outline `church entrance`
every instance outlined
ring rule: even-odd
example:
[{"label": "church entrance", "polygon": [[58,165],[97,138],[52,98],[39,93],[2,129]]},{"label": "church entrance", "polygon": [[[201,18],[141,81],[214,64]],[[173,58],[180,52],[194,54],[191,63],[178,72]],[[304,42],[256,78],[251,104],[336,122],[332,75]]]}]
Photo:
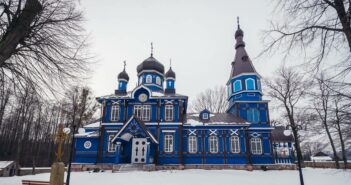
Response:
[{"label": "church entrance", "polygon": [[131,163],[146,163],[147,151],[147,139],[145,138],[133,138],[132,141],[132,148]]}]

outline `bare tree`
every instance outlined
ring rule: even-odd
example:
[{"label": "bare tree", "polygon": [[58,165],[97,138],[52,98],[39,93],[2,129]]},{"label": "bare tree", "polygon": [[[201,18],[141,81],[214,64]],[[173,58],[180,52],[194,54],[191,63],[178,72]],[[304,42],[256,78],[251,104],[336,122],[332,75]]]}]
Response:
[{"label": "bare tree", "polygon": [[[274,79],[266,81],[266,84],[269,89],[268,95],[278,101],[281,107],[284,108],[286,117],[292,131],[295,141],[295,146],[297,154],[298,161],[302,160],[302,155],[300,145],[300,139],[298,131],[300,129],[297,127],[303,127],[298,123],[297,112],[296,110],[302,98],[306,95],[307,89],[309,86],[302,75],[297,72],[292,68],[287,68],[283,66],[279,68]],[[302,178],[302,174],[300,171],[300,181]],[[301,169],[300,161],[299,163],[299,169]]]},{"label": "bare tree", "polygon": [[293,52],[300,51],[307,55],[308,61],[313,63],[318,68],[325,57],[329,55],[331,51],[342,53],[346,59],[334,64],[343,66],[343,72],[349,71],[351,68],[351,60],[349,60],[351,56],[351,5],[350,0],[276,0],[275,9],[277,14],[283,12],[281,17],[285,17],[283,19],[279,19],[271,22],[271,28],[265,33],[267,33],[264,39],[266,46],[263,53],[280,51],[284,50],[287,56]]},{"label": "bare tree", "polygon": [[331,98],[331,91],[325,83],[326,83],[325,77],[322,72],[316,79],[317,91],[312,95],[313,107],[316,112],[321,123],[328,136],[329,142],[332,148],[334,158],[336,166],[336,168],[340,168],[338,160],[339,160],[336,150],[335,143],[331,133],[330,122],[330,116],[329,114],[331,110],[330,104]]},{"label": "bare tree", "polygon": [[212,113],[223,113],[227,110],[228,106],[228,103],[226,95],[226,90],[225,86],[218,86],[212,89],[208,89],[204,92],[200,93],[192,103],[190,107],[191,107],[191,111],[195,112],[199,112],[205,109],[205,108],[209,110]]},{"label": "bare tree", "polygon": [[49,88],[52,92],[58,85],[62,86],[68,83],[68,78],[73,79],[80,77],[87,68],[87,62],[88,56],[85,49],[86,48],[84,30],[81,25],[82,21],[82,12],[76,8],[77,4],[75,0],[4,0],[0,2],[0,71],[1,75],[7,78],[19,87],[23,87],[30,86],[39,93],[43,90]]}]

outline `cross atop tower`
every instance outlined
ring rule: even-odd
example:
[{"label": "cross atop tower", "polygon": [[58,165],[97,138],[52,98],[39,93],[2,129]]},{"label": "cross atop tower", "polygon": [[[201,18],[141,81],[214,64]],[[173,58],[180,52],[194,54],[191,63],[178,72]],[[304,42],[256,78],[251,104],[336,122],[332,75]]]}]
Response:
[{"label": "cross atop tower", "polygon": [[125,71],[126,65],[126,60],[124,60],[123,63],[124,67],[124,71]]},{"label": "cross atop tower", "polygon": [[170,69],[172,66],[172,59],[170,57]]},{"label": "cross atop tower", "polygon": [[240,29],[239,18],[239,16],[237,16],[237,23],[238,29]]},{"label": "cross atop tower", "polygon": [[151,41],[151,56],[153,56],[153,43]]}]

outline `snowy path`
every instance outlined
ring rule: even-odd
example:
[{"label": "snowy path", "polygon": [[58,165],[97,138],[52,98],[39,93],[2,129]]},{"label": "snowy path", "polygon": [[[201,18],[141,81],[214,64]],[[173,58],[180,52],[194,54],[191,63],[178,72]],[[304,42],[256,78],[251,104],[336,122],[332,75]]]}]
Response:
[{"label": "snowy path", "polygon": [[[71,176],[71,184],[76,185],[155,185],[234,185],[299,185],[298,176],[298,171],[253,171],[253,172],[233,170],[185,170],[183,171],[168,171],[146,172],[111,173],[111,172],[98,173],[80,172],[74,172]],[[305,178],[305,185],[351,185],[351,170],[343,171],[344,170],[322,169],[315,169],[307,168],[303,170]],[[47,173],[43,174],[15,177],[0,177],[0,185],[20,185],[22,179],[35,180],[49,180],[49,174]]]}]

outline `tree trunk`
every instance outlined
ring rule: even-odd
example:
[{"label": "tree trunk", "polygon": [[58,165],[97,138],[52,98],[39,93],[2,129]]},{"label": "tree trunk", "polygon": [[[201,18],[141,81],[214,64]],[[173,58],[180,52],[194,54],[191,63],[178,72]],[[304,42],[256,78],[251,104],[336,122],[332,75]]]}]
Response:
[{"label": "tree trunk", "polygon": [[[344,4],[343,0],[335,0],[334,2],[336,11],[342,25],[344,34],[345,34],[346,39],[348,42],[350,53],[351,51],[351,32],[350,19],[348,18],[348,14],[344,6]],[[350,4],[349,6],[351,6]]]},{"label": "tree trunk", "polygon": [[332,137],[328,126],[326,122],[327,121],[323,121],[323,124],[327,133],[328,138],[332,147],[334,159],[335,160],[336,168],[338,169],[340,168],[339,164],[338,160],[339,162],[339,158],[338,158],[334,142]]},{"label": "tree trunk", "polygon": [[341,128],[340,123],[341,122],[339,114],[339,110],[337,104],[338,103],[334,103],[336,104],[335,114],[336,118],[336,126],[340,141],[341,144],[342,156],[343,161],[344,165],[344,169],[347,169],[347,160],[345,148],[345,144]]}]

